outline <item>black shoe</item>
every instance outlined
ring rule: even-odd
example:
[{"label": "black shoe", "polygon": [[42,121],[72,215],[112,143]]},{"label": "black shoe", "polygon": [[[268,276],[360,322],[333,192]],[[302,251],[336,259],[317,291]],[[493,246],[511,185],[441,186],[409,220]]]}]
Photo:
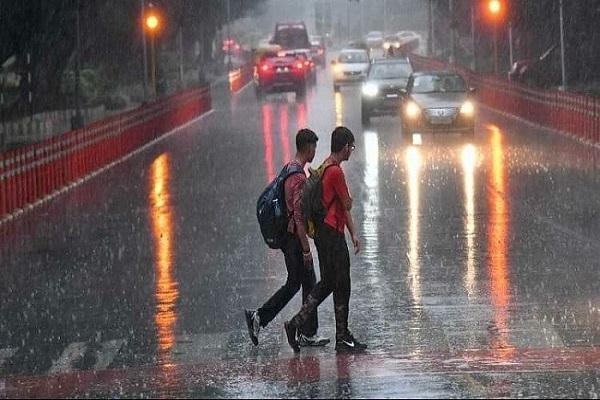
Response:
[{"label": "black shoe", "polygon": [[344,337],[344,338],[336,340],[336,344],[335,349],[338,352],[344,352],[351,353],[362,352],[367,349],[367,345],[363,343],[358,342],[353,336],[349,334]]},{"label": "black shoe", "polygon": [[250,338],[253,344],[256,346],[258,345],[258,334],[260,330],[260,322],[257,311],[244,310],[245,312],[245,317]]},{"label": "black shoe", "polygon": [[288,321],[284,323],[284,328],[287,338],[287,340],[290,346],[295,353],[299,353],[300,351],[300,347],[296,337],[297,337],[297,328]]},{"label": "black shoe", "polygon": [[330,339],[322,337],[320,337],[316,334],[312,336],[307,336],[301,333],[298,336],[298,342],[301,347],[321,347],[326,345],[330,343]]}]

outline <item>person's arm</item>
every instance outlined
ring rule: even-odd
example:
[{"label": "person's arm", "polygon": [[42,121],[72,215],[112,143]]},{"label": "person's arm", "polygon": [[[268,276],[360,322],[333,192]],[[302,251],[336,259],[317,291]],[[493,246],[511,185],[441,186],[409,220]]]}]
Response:
[{"label": "person's arm", "polygon": [[360,244],[353,220],[350,210],[346,210],[345,213],[348,231],[349,231],[356,255],[360,252]]}]

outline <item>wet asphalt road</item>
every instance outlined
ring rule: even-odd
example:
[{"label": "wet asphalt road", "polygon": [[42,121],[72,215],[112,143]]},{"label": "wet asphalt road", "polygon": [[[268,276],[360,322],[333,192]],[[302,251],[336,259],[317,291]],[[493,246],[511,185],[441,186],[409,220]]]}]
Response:
[{"label": "wet asphalt road", "polygon": [[[600,150],[481,108],[475,140],[468,142],[459,137],[423,136],[421,146],[402,143],[398,118],[374,118],[369,128],[361,127],[358,88],[345,88],[335,96],[327,71],[321,71],[316,85],[301,102],[293,94],[273,96],[258,104],[250,87],[230,98],[218,88],[212,113],[45,206],[1,228],[0,335],[0,397],[44,396],[353,397],[598,397],[600,381]],[[317,163],[328,154],[330,132],[337,123],[349,126],[355,133],[358,148],[344,167],[355,202],[353,212],[363,245],[362,253],[352,258],[351,330],[370,347],[365,355],[336,357],[333,347],[305,350],[296,358],[285,342],[281,324],[299,308],[299,295],[260,335],[261,345],[254,349],[247,337],[241,308],[260,306],[285,280],[282,254],[263,245],[255,216],[256,197],[285,161],[294,155],[294,135],[299,127],[309,126],[320,135]],[[320,307],[320,334],[335,336],[331,298]]]}]

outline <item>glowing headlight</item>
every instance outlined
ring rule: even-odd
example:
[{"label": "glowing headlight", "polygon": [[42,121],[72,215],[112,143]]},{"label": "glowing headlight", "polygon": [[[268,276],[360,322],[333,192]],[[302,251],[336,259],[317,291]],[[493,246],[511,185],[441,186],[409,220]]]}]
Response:
[{"label": "glowing headlight", "polygon": [[362,88],[362,92],[365,96],[372,97],[376,96],[378,93],[378,87],[376,84],[370,83],[366,83]]},{"label": "glowing headlight", "polygon": [[468,116],[472,116],[474,113],[474,106],[472,102],[468,101],[465,101],[461,107],[460,112],[463,115]]},{"label": "glowing headlight", "polygon": [[333,66],[333,72],[336,74],[340,74],[342,71],[342,66],[339,64],[337,64]]},{"label": "glowing headlight", "polygon": [[420,115],[421,111],[420,107],[415,103],[414,102],[410,102],[406,105],[405,110],[405,114],[407,117],[412,119],[416,118]]},{"label": "glowing headlight", "polygon": [[385,42],[383,47],[384,47],[385,50],[388,50],[390,48],[391,44],[389,42]]}]

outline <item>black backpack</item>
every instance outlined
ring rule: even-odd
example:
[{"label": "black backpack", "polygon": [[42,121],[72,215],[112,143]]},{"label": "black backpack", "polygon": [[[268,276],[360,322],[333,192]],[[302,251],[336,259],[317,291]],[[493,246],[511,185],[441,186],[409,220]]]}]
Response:
[{"label": "black backpack", "polygon": [[262,235],[267,245],[273,249],[279,249],[283,244],[283,240],[287,231],[288,217],[284,193],[284,181],[291,175],[297,173],[304,173],[303,167],[296,163],[288,163],[281,171],[277,177],[270,183],[259,197],[257,203],[257,217]]},{"label": "black backpack", "polygon": [[305,184],[302,195],[302,209],[305,227],[308,236],[314,239],[317,229],[323,224],[329,208],[331,204],[326,208],[323,204],[323,191],[322,178],[327,168],[335,164],[327,164],[323,163],[317,170],[310,169],[310,175]]}]

